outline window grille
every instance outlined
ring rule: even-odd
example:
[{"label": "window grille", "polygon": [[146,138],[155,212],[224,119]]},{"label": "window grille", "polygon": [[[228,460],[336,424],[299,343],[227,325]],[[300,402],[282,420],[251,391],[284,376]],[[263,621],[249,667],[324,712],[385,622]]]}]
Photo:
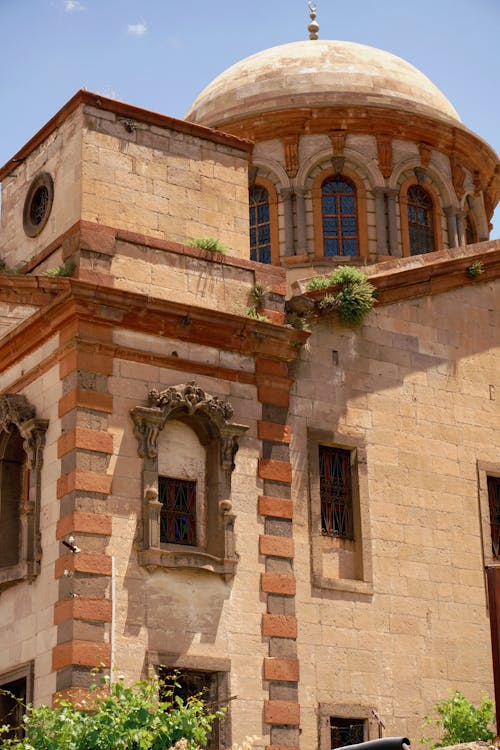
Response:
[{"label": "window grille", "polygon": [[434,231],[433,202],[431,196],[419,185],[413,185],[408,189],[407,198],[407,204],[410,248],[410,254],[414,255],[428,253],[434,251]]},{"label": "window grille", "polygon": [[359,743],[364,742],[364,733],[365,721],[361,719],[330,717],[330,723],[331,745],[332,750],[336,748]]},{"label": "window grille", "polygon": [[351,462],[351,453],[347,450],[326,446],[319,446],[320,492],[322,533],[329,536],[335,536],[349,539],[353,539],[353,516]]},{"label": "window grille", "polygon": [[250,254],[251,260],[271,264],[271,223],[269,193],[264,187],[257,185],[249,191],[250,219]]},{"label": "window grille", "polygon": [[487,476],[487,479],[489,506],[492,547],[493,556],[496,558],[500,557],[500,477]]},{"label": "window grille", "polygon": [[358,252],[358,228],[356,190],[354,184],[344,176],[328,177],[322,184],[322,218],[324,255],[328,257],[337,256],[356,256]]},{"label": "window grille", "polygon": [[159,495],[159,500],[162,504],[160,515],[160,542],[195,546],[197,542],[196,533],[196,482],[176,479],[168,477],[159,477],[158,487]]}]

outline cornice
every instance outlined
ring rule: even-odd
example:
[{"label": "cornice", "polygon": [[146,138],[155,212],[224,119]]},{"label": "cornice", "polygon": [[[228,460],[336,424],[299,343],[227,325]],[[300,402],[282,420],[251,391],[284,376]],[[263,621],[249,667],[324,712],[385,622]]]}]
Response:
[{"label": "cornice", "polygon": [[187,134],[240,150],[247,153],[251,152],[253,144],[245,139],[201,125],[155,112],[122,102],[118,101],[84,90],[79,90],[19,151],[0,168],[0,182],[11,172],[18,162],[23,161],[80,106],[87,105],[110,112],[125,118]]}]

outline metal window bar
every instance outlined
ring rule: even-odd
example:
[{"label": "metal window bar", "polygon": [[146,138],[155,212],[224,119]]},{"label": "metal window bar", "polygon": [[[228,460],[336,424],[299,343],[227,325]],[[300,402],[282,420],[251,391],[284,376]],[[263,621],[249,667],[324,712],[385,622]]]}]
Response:
[{"label": "metal window bar", "polygon": [[321,530],[324,535],[353,539],[353,520],[351,462],[351,453],[347,450],[326,446],[319,446],[320,491],[321,511]]},{"label": "metal window bar", "polygon": [[344,718],[330,717],[331,749],[337,748],[360,743],[364,741],[364,729],[365,721],[361,720],[349,718]]},{"label": "metal window bar", "polygon": [[162,504],[160,515],[160,543],[171,543],[196,546],[197,542],[196,533],[196,482],[164,477],[159,477],[158,487],[159,493],[159,500]]},{"label": "metal window bar", "polygon": [[322,215],[324,255],[330,257],[338,255],[343,256],[354,256],[358,254],[358,232],[356,188],[350,181],[343,177],[330,177],[322,183]]},{"label": "metal window bar", "polygon": [[249,191],[250,231],[250,254],[251,260],[271,264],[271,230],[269,196],[268,192],[263,186],[255,186]]},{"label": "metal window bar", "polygon": [[490,516],[490,521],[492,548],[492,553],[495,558],[500,558],[500,477],[487,476],[487,480]]},{"label": "metal window bar", "polygon": [[413,185],[408,189],[407,198],[407,203],[410,249],[410,254],[413,255],[429,253],[434,251],[433,203],[429,194],[419,185]]}]

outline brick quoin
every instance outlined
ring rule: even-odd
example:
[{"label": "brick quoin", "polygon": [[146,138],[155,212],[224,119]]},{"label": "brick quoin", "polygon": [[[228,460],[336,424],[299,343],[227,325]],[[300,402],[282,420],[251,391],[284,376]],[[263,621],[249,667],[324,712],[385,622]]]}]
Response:
[{"label": "brick quoin", "polygon": [[300,705],[294,702],[277,700],[264,701],[264,720],[266,724],[283,725],[291,725],[298,726],[300,722]]},{"label": "brick quoin", "polygon": [[107,599],[100,599],[79,597],[75,599],[62,600],[56,603],[54,609],[54,624],[57,625],[62,622],[73,619],[79,619],[100,622],[111,622],[111,601]]},{"label": "brick quoin", "polygon": [[260,554],[273,556],[277,557],[292,558],[294,557],[294,541],[290,538],[267,535],[261,535],[259,538],[259,548]]},{"label": "brick quoin", "polygon": [[65,377],[76,370],[86,371],[109,375],[113,375],[113,359],[112,355],[100,353],[101,352],[80,351],[76,348],[68,352],[60,359],[60,378]]},{"label": "brick quoin", "polygon": [[286,363],[280,361],[262,358],[257,358],[255,365],[255,370],[258,375],[272,375],[280,377],[288,378],[288,367]]},{"label": "brick quoin", "polygon": [[266,657],[264,660],[264,679],[267,680],[293,682],[299,682],[299,663],[298,659],[293,659]]},{"label": "brick quoin", "polygon": [[278,637],[296,639],[298,630],[297,625],[297,619],[295,616],[285,615],[263,614],[262,619],[262,635],[268,637]]},{"label": "brick quoin", "polygon": [[96,667],[100,666],[109,667],[110,663],[110,643],[106,644],[87,641],[74,640],[66,643],[59,644],[53,648],[52,655],[52,670],[57,671],[69,666],[77,665],[81,666]]},{"label": "brick quoin", "polygon": [[261,573],[261,590],[265,593],[271,593],[289,595],[295,595],[296,591],[296,582],[295,577],[287,575],[267,573]]},{"label": "brick quoin", "polygon": [[58,558],[55,562],[55,578],[58,579],[64,575],[64,570],[108,576],[111,576],[111,557],[100,553],[86,553],[82,552],[76,555],[71,554]]},{"label": "brick quoin", "polygon": [[57,522],[56,531],[56,538],[59,540],[73,532],[78,532],[103,535],[108,536],[112,534],[112,515],[87,513],[83,512],[75,512],[65,516]]},{"label": "brick quoin", "polygon": [[285,407],[289,407],[289,386],[288,383],[282,387],[276,385],[272,386],[266,385],[258,385],[258,398],[260,402]]},{"label": "brick quoin", "polygon": [[258,496],[258,511],[261,515],[270,517],[291,519],[293,518],[293,501],[286,499],[263,495]]},{"label": "brick quoin", "polygon": [[58,412],[60,418],[70,411],[78,407],[111,413],[113,412],[113,398],[112,394],[90,390],[78,389],[74,389],[63,396],[59,401]]},{"label": "brick quoin", "polygon": [[273,442],[277,442],[289,444],[291,437],[291,430],[289,425],[282,425],[270,422],[258,420],[258,436],[260,440],[268,440]]},{"label": "brick quoin", "polygon": [[259,459],[258,464],[258,474],[259,478],[290,483],[292,480],[292,473],[291,464],[288,462],[269,459]]},{"label": "brick quoin", "polygon": [[107,432],[80,427],[62,434],[58,440],[58,458],[59,458],[76,448],[95,451],[102,453],[113,454],[113,436]]},{"label": "brick quoin", "polygon": [[76,490],[80,490],[98,493],[107,495],[111,493],[112,481],[112,476],[94,472],[82,471],[75,471],[61,477],[57,481],[57,498],[59,499],[70,492]]}]

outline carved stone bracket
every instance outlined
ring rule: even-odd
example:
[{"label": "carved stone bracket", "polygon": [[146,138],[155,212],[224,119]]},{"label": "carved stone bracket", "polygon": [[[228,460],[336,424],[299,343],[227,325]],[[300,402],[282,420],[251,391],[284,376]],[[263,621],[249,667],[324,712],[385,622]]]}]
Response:
[{"label": "carved stone bracket", "polygon": [[464,184],[466,176],[466,173],[456,155],[454,153],[450,159],[451,172],[452,176],[452,182],[457,196],[460,201],[464,194]]},{"label": "carved stone bracket", "polygon": [[377,151],[379,167],[382,174],[385,178],[389,178],[391,176],[393,169],[393,159],[392,138],[391,134],[379,133],[376,138],[377,142]]},{"label": "carved stone bracket", "polygon": [[299,166],[299,136],[295,134],[293,135],[288,135],[283,138],[285,153],[285,167],[287,174],[290,178],[294,178],[298,172]]},{"label": "carved stone bracket", "polygon": [[431,146],[425,143],[421,142],[418,147],[419,147],[419,151],[421,163],[422,168],[427,168],[430,162],[431,157],[432,153],[432,149]]},{"label": "carved stone bracket", "polygon": [[165,423],[164,416],[162,410],[158,408],[138,407],[132,409],[130,413],[134,424],[134,434],[138,442],[138,453],[140,457],[149,459],[156,458],[158,451],[157,447],[159,434]]}]

